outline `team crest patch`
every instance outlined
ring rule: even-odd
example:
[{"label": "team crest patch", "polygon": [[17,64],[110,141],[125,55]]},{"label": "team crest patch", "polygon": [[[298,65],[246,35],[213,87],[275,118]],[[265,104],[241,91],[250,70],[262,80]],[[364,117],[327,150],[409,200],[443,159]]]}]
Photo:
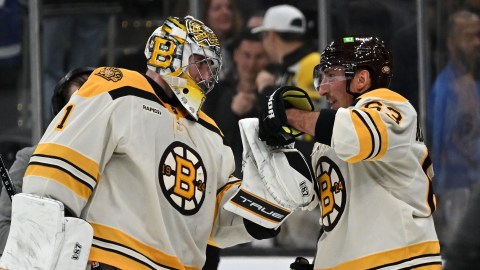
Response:
[{"label": "team crest patch", "polygon": [[174,142],[166,149],[160,161],[159,168],[159,183],[163,193],[168,201],[176,210],[185,215],[192,215],[198,212],[204,201],[206,193],[207,175],[205,167],[201,158],[195,150],[185,144],[178,142]]},{"label": "team crest patch", "polygon": [[96,73],[95,74],[109,81],[117,82],[123,78],[123,74],[120,69],[113,67],[105,67]]},{"label": "team crest patch", "polygon": [[344,178],[338,166],[329,158],[323,155],[318,161],[315,170],[315,174],[319,185],[320,195],[320,204],[322,216],[321,217],[323,227],[327,232],[333,229],[341,218],[345,208],[346,202],[346,190]]}]

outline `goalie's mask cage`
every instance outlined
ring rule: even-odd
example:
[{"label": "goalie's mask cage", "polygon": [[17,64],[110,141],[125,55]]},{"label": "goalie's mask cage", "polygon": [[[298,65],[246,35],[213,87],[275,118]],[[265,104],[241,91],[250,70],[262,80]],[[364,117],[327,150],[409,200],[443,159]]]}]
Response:
[{"label": "goalie's mask cage", "polygon": [[381,40],[376,37],[345,37],[337,39],[330,43],[321,54],[321,59],[320,64],[315,67],[314,72],[314,83],[317,90],[321,82],[323,71],[329,67],[338,66],[344,67],[345,71],[345,77],[347,81],[347,92],[355,96],[349,89],[351,79],[353,79],[356,71],[363,68],[369,71],[372,80],[372,84],[369,90],[379,88],[388,88],[392,75],[392,66],[393,62],[391,54],[389,50]]},{"label": "goalie's mask cage", "polygon": [[[76,80],[80,76],[85,75],[89,75],[96,69],[92,67],[80,67],[82,68],[77,68],[70,71],[62,78],[60,80],[56,85],[54,91],[51,101],[51,109],[53,116],[59,113],[62,109],[68,102],[69,99],[68,94],[68,87],[72,82],[72,80]],[[80,82],[77,83],[81,86]]]},{"label": "goalie's mask cage", "polygon": [[[172,89],[175,95],[193,118],[198,119],[198,113],[207,95],[218,81],[222,62],[220,50],[220,44],[214,32],[202,22],[190,16],[186,16],[185,18],[169,17],[162,26],[158,27],[152,34],[148,40],[144,51],[147,59],[147,65],[149,69],[159,74],[167,83]],[[200,81],[195,81],[189,72],[191,64],[200,75],[200,66],[207,66],[208,70],[208,76],[201,75]]]}]

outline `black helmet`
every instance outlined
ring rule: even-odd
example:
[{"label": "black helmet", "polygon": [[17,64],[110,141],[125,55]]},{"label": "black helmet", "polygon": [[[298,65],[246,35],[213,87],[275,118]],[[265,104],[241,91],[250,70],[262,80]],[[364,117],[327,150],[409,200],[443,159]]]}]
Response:
[{"label": "black helmet", "polygon": [[330,43],[321,54],[321,60],[316,69],[317,74],[326,68],[332,66],[339,65],[344,67],[346,79],[350,81],[358,68],[367,68],[371,75],[372,79],[372,85],[371,89],[388,87],[392,74],[392,57],[390,51],[381,40],[376,37],[346,37],[337,39]]},{"label": "black helmet", "polygon": [[84,75],[89,75],[96,69],[92,67],[82,67],[74,69],[69,72],[61,79],[59,81],[55,87],[53,95],[51,101],[51,109],[54,116],[60,112],[64,106],[68,103],[67,92],[66,94],[67,86],[71,81],[79,76]]}]

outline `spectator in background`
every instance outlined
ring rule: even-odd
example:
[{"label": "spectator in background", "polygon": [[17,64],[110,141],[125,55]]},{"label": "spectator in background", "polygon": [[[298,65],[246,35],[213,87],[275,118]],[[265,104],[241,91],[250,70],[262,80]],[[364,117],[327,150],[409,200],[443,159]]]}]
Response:
[{"label": "spectator in background", "polygon": [[235,0],[207,0],[203,18],[205,18],[205,24],[211,28],[216,33],[222,47],[222,69],[218,78],[221,80],[228,78],[233,71],[234,64],[232,60],[232,44],[236,36],[242,31],[243,21],[239,11],[236,6]]},{"label": "spectator in background", "polygon": [[435,191],[438,195],[438,206],[437,225],[441,242],[447,247],[450,243],[453,232],[459,223],[460,217],[464,212],[470,197],[472,186],[478,183],[480,178],[480,101],[479,97],[480,87],[479,75],[480,53],[480,19],[478,15],[466,10],[461,10],[451,15],[448,22],[447,45],[449,57],[448,64],[437,77],[432,87],[428,104],[429,115],[428,126],[431,136],[431,145],[435,174],[434,185]]},{"label": "spectator in background", "polygon": [[257,105],[257,90],[255,82],[256,77],[260,70],[264,69],[268,63],[268,58],[260,40],[258,35],[251,34],[250,31],[242,33],[234,44],[233,58],[235,71],[232,77],[219,83],[216,87],[222,91],[215,91],[210,94],[206,100],[204,107],[204,111],[215,120],[224,134],[225,143],[231,147],[234,154],[236,167],[235,173],[237,177],[241,178],[242,151],[243,151],[238,122],[241,119],[251,117],[257,117],[259,111]]},{"label": "spectator in background", "polygon": [[450,246],[445,254],[445,261],[444,269],[447,270],[470,269],[480,269],[480,235],[478,232],[480,225],[480,185],[477,185],[472,189],[470,202],[463,215],[459,221],[459,225],[456,229],[453,235]]},{"label": "spectator in background", "polygon": [[[60,112],[67,103],[72,94],[81,87],[91,73],[93,72],[94,68],[87,67],[85,68],[78,68],[69,72],[59,81],[54,89],[51,101],[52,106],[50,112],[53,116]],[[37,145],[34,146],[26,147],[17,152],[15,161],[9,170],[9,174],[18,194],[22,191],[23,181],[23,177],[27,168],[30,159]],[[0,198],[0,255],[3,253],[10,229],[12,203],[9,196],[3,186]]]},{"label": "spectator in background", "polygon": [[[44,16],[42,19],[42,33],[41,38],[42,42],[43,80],[43,98],[44,126],[47,127],[50,117],[50,98],[56,83],[70,70],[81,67],[90,66],[99,66],[102,54],[102,50],[107,31],[108,17],[103,14],[87,13],[81,13],[71,10],[70,13],[62,13],[54,15]],[[50,8],[65,7],[69,6],[79,1],[73,1],[45,0],[43,8]],[[102,2],[114,2],[110,0],[102,0]],[[88,4],[100,3],[91,1]]]},{"label": "spectator in background", "polygon": [[[318,109],[320,102],[320,97],[313,84],[313,69],[320,61],[320,55],[315,48],[308,43],[305,35],[307,27],[305,15],[298,9],[290,5],[278,5],[267,9],[262,25],[252,29],[252,33],[261,33],[263,45],[271,63],[267,68],[259,72],[256,81],[257,87],[260,94],[260,103],[269,93],[282,86],[293,85],[306,90]],[[275,240],[278,245],[293,248],[314,248],[316,244],[316,238],[319,234],[320,228],[318,211],[307,212],[297,211],[289,217],[282,226],[282,230]],[[296,139],[295,147],[306,157],[310,156],[314,143],[312,136],[306,134]]]}]

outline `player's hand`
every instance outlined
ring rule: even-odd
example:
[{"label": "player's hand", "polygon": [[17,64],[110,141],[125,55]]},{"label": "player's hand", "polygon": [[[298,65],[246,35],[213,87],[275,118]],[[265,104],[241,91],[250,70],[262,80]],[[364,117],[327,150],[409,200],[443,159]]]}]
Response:
[{"label": "player's hand", "polygon": [[294,86],[287,86],[276,89],[272,94],[268,96],[262,109],[259,121],[259,136],[262,141],[266,141],[267,144],[276,146],[289,144],[293,142],[295,137],[301,135],[302,132],[289,126],[285,112],[286,108],[296,108],[309,111],[313,111],[314,107],[312,102],[307,93],[303,90]]}]

